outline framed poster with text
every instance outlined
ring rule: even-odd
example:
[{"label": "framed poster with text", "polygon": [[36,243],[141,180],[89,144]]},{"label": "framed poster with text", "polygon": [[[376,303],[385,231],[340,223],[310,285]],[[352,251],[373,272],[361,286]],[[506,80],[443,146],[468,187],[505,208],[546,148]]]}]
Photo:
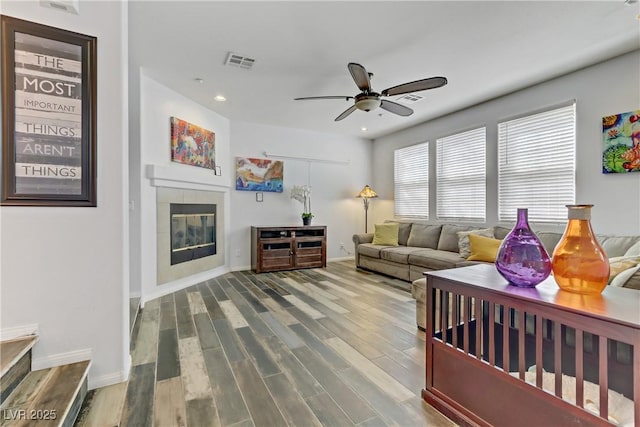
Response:
[{"label": "framed poster with text", "polygon": [[2,205],[59,206],[96,207],[96,38],[10,17],[1,15],[2,84]]}]

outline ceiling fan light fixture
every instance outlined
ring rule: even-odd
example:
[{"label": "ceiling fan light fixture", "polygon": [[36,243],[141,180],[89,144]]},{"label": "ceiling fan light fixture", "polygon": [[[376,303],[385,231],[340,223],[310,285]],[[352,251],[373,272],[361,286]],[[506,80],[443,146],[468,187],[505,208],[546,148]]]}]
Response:
[{"label": "ceiling fan light fixture", "polygon": [[379,96],[364,95],[356,97],[355,106],[360,110],[368,112],[379,107],[381,103]]}]

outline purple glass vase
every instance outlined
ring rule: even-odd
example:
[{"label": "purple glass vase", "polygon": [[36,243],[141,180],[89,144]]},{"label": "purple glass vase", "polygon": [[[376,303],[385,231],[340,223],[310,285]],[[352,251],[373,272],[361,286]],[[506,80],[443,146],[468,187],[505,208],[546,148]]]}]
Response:
[{"label": "purple glass vase", "polygon": [[534,287],[548,277],[552,270],[550,258],[541,242],[531,229],[528,223],[528,210],[520,207],[517,211],[517,221],[514,228],[504,239],[498,251],[495,264],[498,271],[510,284],[520,287]]}]

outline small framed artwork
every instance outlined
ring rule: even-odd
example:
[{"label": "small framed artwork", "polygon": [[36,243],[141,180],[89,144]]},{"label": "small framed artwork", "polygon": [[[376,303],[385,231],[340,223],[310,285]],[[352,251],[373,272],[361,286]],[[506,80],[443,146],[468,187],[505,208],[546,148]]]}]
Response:
[{"label": "small framed artwork", "polygon": [[640,172],[640,110],[636,110],[603,117],[602,121],[603,129],[603,144],[602,171],[607,174],[614,173]]},{"label": "small framed artwork", "polygon": [[3,15],[0,19],[2,92],[2,205],[59,206],[96,206],[96,38]]},{"label": "small framed artwork", "polygon": [[256,201],[259,202],[263,202],[263,193],[261,192],[257,192],[256,195]]},{"label": "small framed artwork", "polygon": [[219,166],[215,166],[214,173],[217,176],[221,176],[221,167]]}]

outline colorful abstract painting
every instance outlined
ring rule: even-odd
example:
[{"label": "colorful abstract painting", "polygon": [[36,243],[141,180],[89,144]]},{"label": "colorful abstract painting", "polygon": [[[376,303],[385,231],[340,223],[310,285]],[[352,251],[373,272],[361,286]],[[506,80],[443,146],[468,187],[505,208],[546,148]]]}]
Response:
[{"label": "colorful abstract painting", "polygon": [[215,169],[215,133],[197,126],[175,117],[171,117],[171,157],[172,161],[211,169]]},{"label": "colorful abstract painting", "polygon": [[236,157],[236,190],[245,191],[278,192],[283,192],[283,162],[274,160],[243,157]]},{"label": "colorful abstract painting", "polygon": [[640,172],[640,110],[639,110],[603,117],[603,173],[613,173]]}]

